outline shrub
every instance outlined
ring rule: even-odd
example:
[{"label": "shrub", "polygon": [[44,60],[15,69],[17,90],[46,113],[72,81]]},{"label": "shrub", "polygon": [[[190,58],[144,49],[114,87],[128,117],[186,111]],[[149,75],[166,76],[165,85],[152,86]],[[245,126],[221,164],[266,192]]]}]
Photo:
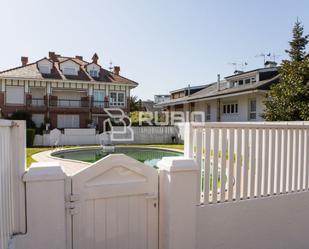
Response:
[{"label": "shrub", "polygon": [[35,124],[32,120],[32,116],[31,113],[24,111],[17,111],[13,113],[10,119],[15,120],[25,120],[26,122],[27,129],[28,128],[35,128]]},{"label": "shrub", "polygon": [[32,147],[34,142],[35,133],[35,129],[27,129],[26,132],[26,141],[27,147]]}]

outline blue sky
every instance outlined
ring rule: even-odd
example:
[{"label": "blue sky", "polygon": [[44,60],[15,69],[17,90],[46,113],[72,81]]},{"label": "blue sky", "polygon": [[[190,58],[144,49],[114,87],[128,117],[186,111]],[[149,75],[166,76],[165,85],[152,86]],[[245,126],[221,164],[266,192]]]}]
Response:
[{"label": "blue sky", "polygon": [[0,21],[2,30],[0,52],[0,71],[20,64],[20,55],[28,56],[31,62],[47,55],[49,50],[68,56],[83,55],[85,59],[90,59],[95,51],[99,54],[101,66],[107,68],[111,59],[114,65],[120,65],[122,75],[141,83],[132,93],[143,99],[152,99],[154,94],[165,94],[174,89],[183,87],[189,84],[193,85],[209,83],[215,81],[218,73],[223,77],[232,73],[234,69],[230,62],[248,62],[247,70],[262,66],[264,59],[254,57],[260,53],[272,52],[281,55],[280,59],[286,58],[284,51],[288,46],[288,42],[291,37],[291,29],[298,16],[305,26],[305,32],[309,33],[309,0],[206,0],[202,1],[194,0],[190,1],[160,0],[94,0],[90,1],[80,0],[69,1],[63,0],[44,1],[26,0],[1,1],[1,10]]}]

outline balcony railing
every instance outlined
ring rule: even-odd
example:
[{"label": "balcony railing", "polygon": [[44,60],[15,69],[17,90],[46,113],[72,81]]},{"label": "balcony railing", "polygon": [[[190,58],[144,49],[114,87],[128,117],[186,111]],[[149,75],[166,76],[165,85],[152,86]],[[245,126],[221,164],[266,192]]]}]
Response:
[{"label": "balcony railing", "polygon": [[32,106],[33,107],[42,107],[46,106],[45,100],[43,99],[35,98],[30,99],[28,101],[28,105]]},{"label": "balcony railing", "polygon": [[89,102],[88,101],[76,100],[63,99],[59,99],[57,100],[50,100],[50,106],[53,107],[73,108],[87,107],[89,106]]},{"label": "balcony railing", "polygon": [[95,108],[108,108],[109,106],[109,102],[107,101],[93,101],[92,103],[92,107]]},{"label": "balcony railing", "polygon": [[[112,107],[124,107],[126,103],[120,102],[99,101],[92,101],[91,103],[87,100],[81,100],[61,99],[52,99],[52,97],[49,101],[49,105],[50,107],[69,108],[89,108],[89,104],[92,108],[96,108],[100,109]],[[46,99],[37,98],[27,99],[27,105],[33,107],[47,107],[48,105],[48,100]]]}]

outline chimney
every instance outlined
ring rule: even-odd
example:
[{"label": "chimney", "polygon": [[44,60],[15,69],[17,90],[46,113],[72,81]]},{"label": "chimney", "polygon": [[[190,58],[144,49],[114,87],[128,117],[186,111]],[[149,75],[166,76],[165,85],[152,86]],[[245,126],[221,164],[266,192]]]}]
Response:
[{"label": "chimney", "polygon": [[266,61],[264,65],[265,67],[266,68],[270,68],[278,66],[276,65],[278,64],[274,61]]},{"label": "chimney", "polygon": [[191,95],[191,91],[190,84],[188,84],[187,93],[188,97],[189,96]]},{"label": "chimney", "polygon": [[118,66],[114,66],[114,74],[119,75],[120,69],[120,67]]},{"label": "chimney", "polygon": [[218,74],[217,77],[217,91],[220,91],[220,74]]},{"label": "chimney", "polygon": [[76,55],[75,58],[80,60],[83,61],[83,56]]},{"label": "chimney", "polygon": [[92,62],[96,64],[98,63],[98,61],[99,57],[98,57],[97,53],[95,53],[92,58]]},{"label": "chimney", "polygon": [[26,57],[22,56],[21,59],[22,66],[26,66],[28,63],[28,57]]},{"label": "chimney", "polygon": [[58,59],[56,58],[60,56],[61,55],[54,53],[56,52],[49,52],[49,59],[53,61],[57,61]]}]

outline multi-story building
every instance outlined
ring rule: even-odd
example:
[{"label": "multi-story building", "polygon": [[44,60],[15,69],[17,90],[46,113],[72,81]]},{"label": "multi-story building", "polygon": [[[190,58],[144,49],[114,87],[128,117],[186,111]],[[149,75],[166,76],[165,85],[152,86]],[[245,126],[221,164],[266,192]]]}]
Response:
[{"label": "multi-story building", "polygon": [[94,54],[91,62],[85,61],[82,56],[70,57],[61,56],[53,52],[49,52],[49,57],[41,59],[33,63],[28,63],[28,57],[21,57],[22,66],[0,72],[0,110],[4,117],[9,117],[13,113],[20,110],[30,112],[33,120],[38,128],[45,123],[50,123],[52,128],[82,128],[86,127],[90,124],[96,124],[101,130],[103,121],[107,116],[104,108],[113,107],[120,108],[126,112],[129,112],[129,102],[130,90],[138,85],[137,83],[124,77],[119,74],[120,70],[120,66],[115,66],[112,71],[105,70],[98,63],[98,55]]},{"label": "multi-story building", "polygon": [[[171,100],[156,105],[170,111],[177,111],[189,113],[198,111],[204,113],[204,120],[215,122],[221,121],[225,122],[236,121],[262,121],[265,107],[266,95],[272,84],[275,84],[279,82],[278,68],[274,62],[267,62],[264,68],[261,68],[245,72],[238,72],[233,75],[227,77],[223,80],[218,79],[218,81],[198,89],[194,93],[187,88],[173,91],[171,92],[172,96]],[[200,115],[185,115],[186,121],[202,121]]]}]

